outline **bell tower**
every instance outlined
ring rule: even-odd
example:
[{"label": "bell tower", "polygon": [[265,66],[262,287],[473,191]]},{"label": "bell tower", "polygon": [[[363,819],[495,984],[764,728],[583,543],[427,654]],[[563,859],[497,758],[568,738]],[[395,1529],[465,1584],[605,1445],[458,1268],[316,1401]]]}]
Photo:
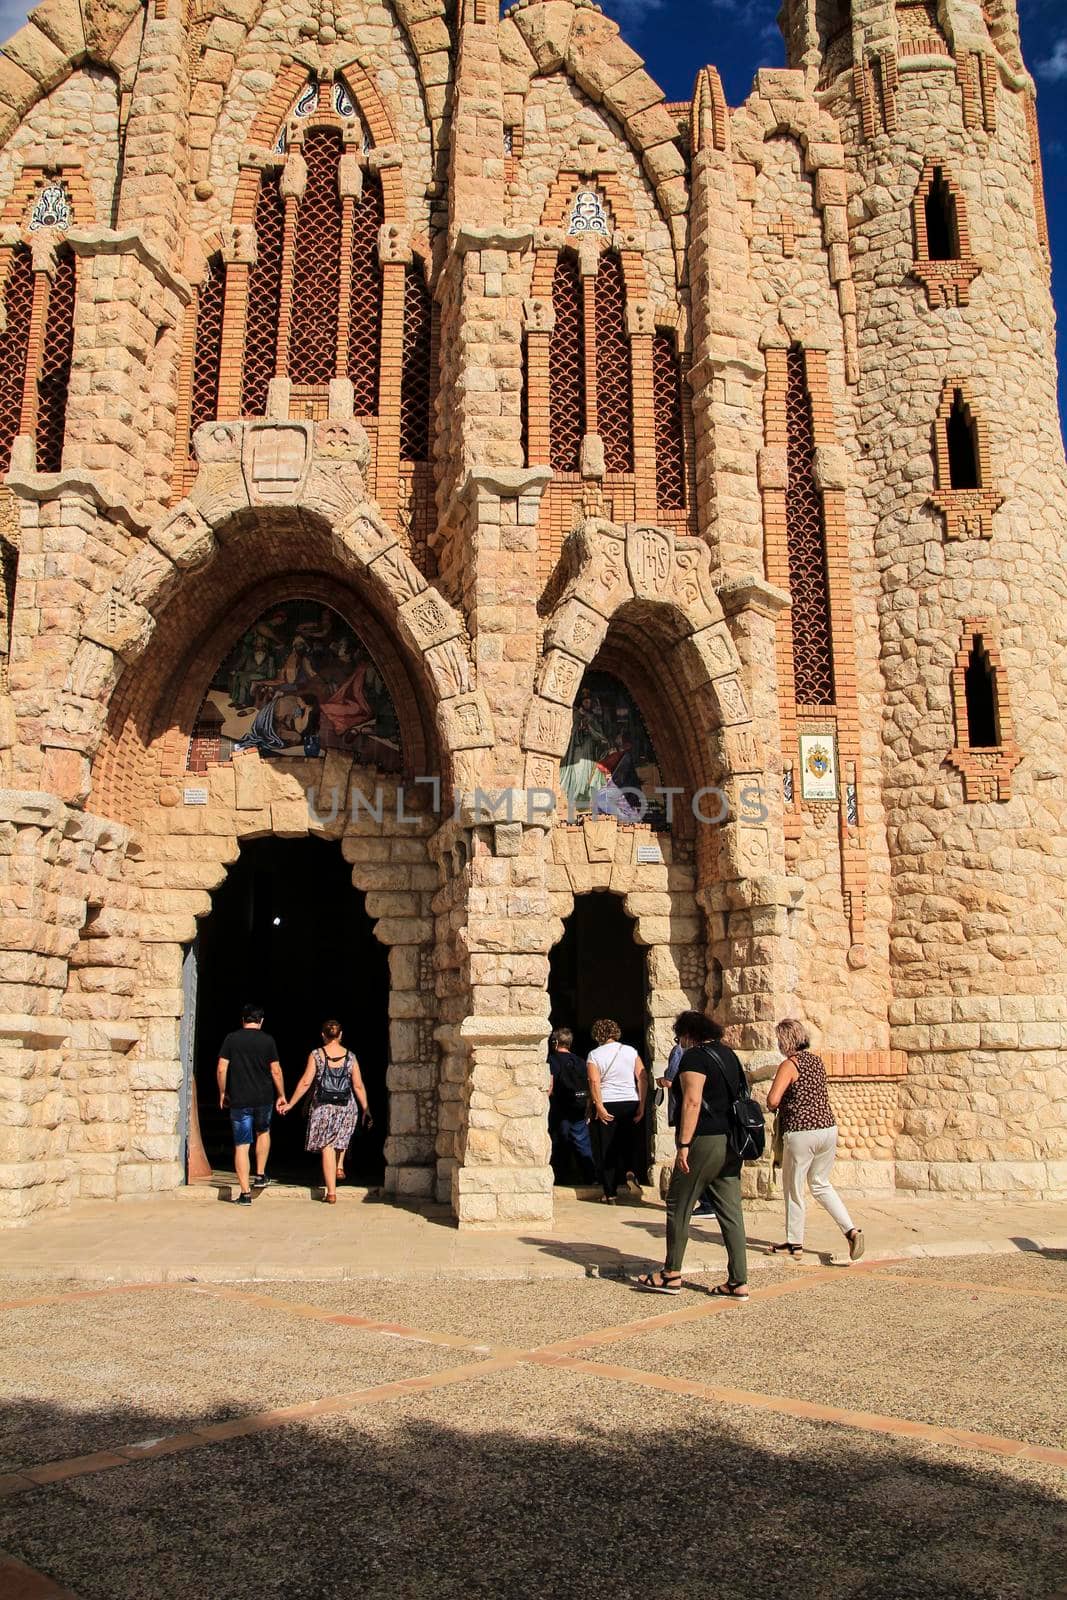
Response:
[{"label": "bell tower", "polygon": [[1046,852],[1064,826],[1062,731],[1056,708],[1065,693],[1062,525],[1067,486],[1057,401],[1053,310],[1034,86],[1020,56],[1016,0],[788,0],[783,17],[790,62],[837,125],[845,155],[849,257],[857,311],[856,426],[869,477],[883,681],[883,792],[890,854],[891,1045],[907,1053],[903,1135],[897,1147],[898,1186],[950,1190],[1050,1192],[1063,1177],[1063,1120],[1040,1112],[1055,1096],[1066,1033],[1063,996],[1067,977],[1062,860]]}]

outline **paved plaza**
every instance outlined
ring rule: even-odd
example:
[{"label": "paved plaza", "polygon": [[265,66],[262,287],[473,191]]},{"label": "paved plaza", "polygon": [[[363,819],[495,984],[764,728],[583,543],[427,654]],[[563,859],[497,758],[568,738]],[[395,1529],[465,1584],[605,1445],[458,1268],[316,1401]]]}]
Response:
[{"label": "paved plaza", "polygon": [[664,1213],[657,1202],[608,1208],[561,1196],[553,1228],[482,1237],[347,1191],[335,1209],[279,1187],[243,1213],[207,1191],[140,1204],[90,1206],[4,1236],[0,1309],[3,1420],[0,1447],[0,1589],[8,1600],[128,1600],[181,1594],[271,1600],[512,1596],[754,1597],[781,1591],[851,1600],[1047,1600],[1062,1587],[1067,1526],[1064,1341],[1067,1260],[1060,1208],[1050,1205],[939,1207],[928,1201],[864,1202],[870,1257],[847,1270],[827,1265],[832,1239],[815,1219],[806,1262],[783,1264],[757,1251],[782,1233],[777,1207],[749,1207],[752,1300],[741,1306],[709,1298],[724,1259],[714,1224],[695,1233],[681,1299],[650,1298],[634,1289],[633,1270],[658,1255]]}]

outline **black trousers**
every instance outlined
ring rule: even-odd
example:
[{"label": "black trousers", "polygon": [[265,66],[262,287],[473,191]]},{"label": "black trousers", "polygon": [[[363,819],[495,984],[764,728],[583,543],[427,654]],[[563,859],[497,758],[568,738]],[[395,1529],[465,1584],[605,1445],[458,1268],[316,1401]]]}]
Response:
[{"label": "black trousers", "polygon": [[616,1195],[620,1179],[634,1164],[633,1159],[639,1102],[635,1099],[622,1102],[605,1102],[605,1109],[614,1119],[609,1123],[601,1122],[594,1113],[590,1126],[594,1159],[598,1177],[606,1196],[612,1197]]}]

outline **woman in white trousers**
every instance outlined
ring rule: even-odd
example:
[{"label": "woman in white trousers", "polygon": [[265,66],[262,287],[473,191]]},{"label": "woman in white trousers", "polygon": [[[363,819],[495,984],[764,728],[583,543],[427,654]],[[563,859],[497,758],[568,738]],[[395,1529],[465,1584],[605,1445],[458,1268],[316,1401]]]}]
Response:
[{"label": "woman in white trousers", "polygon": [[783,1138],[783,1184],[786,1201],[786,1242],[772,1247],[772,1253],[785,1253],[796,1258],[803,1254],[806,1200],[806,1187],[840,1227],[848,1243],[850,1260],[857,1260],[864,1254],[864,1239],[830,1181],[837,1145],[837,1126],[829,1101],[824,1062],[811,1050],[807,1026],[795,1018],[779,1022],[775,1033],[784,1058],[776,1072],[768,1096],[768,1108],[779,1111]]}]

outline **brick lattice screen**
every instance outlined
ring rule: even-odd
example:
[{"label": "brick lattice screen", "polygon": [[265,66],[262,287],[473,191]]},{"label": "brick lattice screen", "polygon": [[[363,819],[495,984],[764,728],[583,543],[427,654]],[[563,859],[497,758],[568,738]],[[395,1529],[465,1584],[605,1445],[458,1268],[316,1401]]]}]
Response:
[{"label": "brick lattice screen", "polygon": [[257,251],[256,262],[249,275],[241,409],[243,416],[263,416],[266,412],[268,387],[275,370],[284,228],[284,207],[279,191],[279,178],[276,170],[262,175],[254,216]]},{"label": "brick lattice screen", "polygon": [[603,440],[606,467],[609,472],[633,472],[633,430],[631,352],[625,321],[625,283],[622,266],[617,256],[610,252],[602,256],[595,284],[595,326],[598,430]]},{"label": "brick lattice screen", "polygon": [[0,472],[6,473],[9,467],[12,444],[19,431],[34,289],[31,252],[27,246],[19,244],[12,252],[4,293],[5,327],[0,336]]},{"label": "brick lattice screen", "polygon": [[554,269],[552,294],[555,322],[549,346],[550,412],[550,465],[556,472],[574,472],[578,471],[581,442],[584,430],[585,393],[582,330],[582,289],[577,262],[569,254],[561,254]]},{"label": "brick lattice screen", "polygon": [[303,147],[307,168],[307,183],[299,208],[294,250],[292,317],[289,357],[289,376],[294,384],[327,385],[335,375],[340,287],[340,261],[342,222],[342,203],[338,188],[338,167],[342,149],[340,133],[330,128],[314,128],[307,133]]},{"label": "brick lattice screen", "polygon": [[198,289],[196,320],[196,346],[192,382],[192,401],[190,419],[190,443],[197,427],[217,417],[225,280],[224,266],[219,256],[215,255],[209,259],[206,277]]},{"label": "brick lattice screen", "polygon": [[36,442],[36,464],[39,471],[58,472],[61,466],[72,356],[77,273],[75,257],[68,247],[58,250],[49,292],[38,391]]},{"label": "brick lattice screen", "polygon": [[792,624],[795,692],[798,706],[833,706],[835,697],[829,596],[822,498],[814,480],[814,427],[803,352],[795,348],[788,353],[786,406],[787,432],[788,484],[786,496],[786,517],[790,592],[792,597]]},{"label": "brick lattice screen", "polygon": [[684,431],[681,373],[673,336],[660,332],[653,339],[653,387],[656,463],[656,496],[659,509],[684,510],[686,496],[685,490]]},{"label": "brick lattice screen", "polygon": [[382,297],[381,274],[377,256],[378,234],[385,216],[381,184],[373,174],[367,173],[364,177],[362,196],[354,211],[351,286],[351,319],[348,360],[348,376],[353,383],[355,412],[359,415],[375,415],[378,409],[379,354],[381,339],[381,311]]},{"label": "brick lattice screen", "polygon": [[400,454],[404,460],[425,461],[429,455],[430,419],[432,303],[421,268],[414,264],[405,270]]}]

